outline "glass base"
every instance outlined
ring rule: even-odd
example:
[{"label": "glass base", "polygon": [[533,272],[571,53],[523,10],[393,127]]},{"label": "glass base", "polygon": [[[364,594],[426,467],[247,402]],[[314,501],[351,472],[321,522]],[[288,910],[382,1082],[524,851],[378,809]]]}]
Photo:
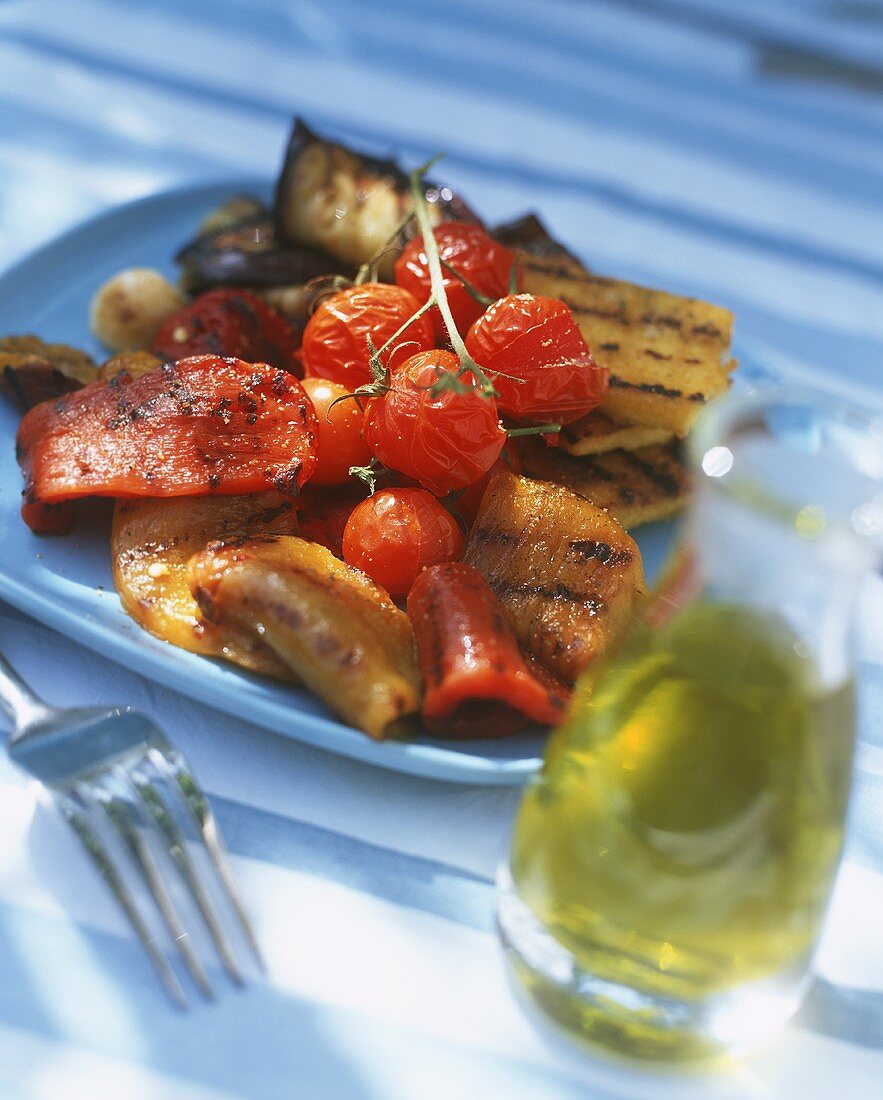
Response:
[{"label": "glass base", "polygon": [[698,1001],[668,998],[600,978],[581,967],[571,952],[555,939],[518,896],[505,860],[498,871],[498,929],[511,966],[537,1005],[571,1033],[610,1052],[633,1058],[666,1062],[710,1061],[742,1055],[768,1041],[798,1008],[808,981],[806,969],[791,970],[762,981],[752,982]]}]

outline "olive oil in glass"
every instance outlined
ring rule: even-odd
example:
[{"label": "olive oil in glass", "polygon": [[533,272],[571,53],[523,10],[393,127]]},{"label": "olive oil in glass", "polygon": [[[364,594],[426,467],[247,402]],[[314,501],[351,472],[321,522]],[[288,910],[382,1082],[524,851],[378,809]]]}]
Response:
[{"label": "olive oil in glass", "polygon": [[[872,525],[876,472],[851,477],[855,456],[837,452],[842,470],[833,482],[832,457],[804,429],[818,429],[819,412],[800,398],[780,398],[776,408],[801,408],[803,415],[783,422],[759,399],[731,404],[712,424],[717,433],[727,424],[727,473],[740,469],[730,484],[702,485],[686,542],[631,635],[581,679],[568,720],[551,738],[541,773],[527,791],[517,818],[509,860],[500,870],[499,924],[511,961],[537,1003],[575,1033],[624,1054],[669,1061],[711,1057],[751,1046],[792,1013],[799,1002],[832,888],[842,846],[853,752],[854,696],[848,624],[858,583],[876,555],[852,524],[857,514]],[[823,456],[828,489],[816,482],[825,506],[800,499],[802,473],[791,483],[786,472],[796,446],[799,467]],[[842,505],[848,505],[846,525],[838,525]]]}]

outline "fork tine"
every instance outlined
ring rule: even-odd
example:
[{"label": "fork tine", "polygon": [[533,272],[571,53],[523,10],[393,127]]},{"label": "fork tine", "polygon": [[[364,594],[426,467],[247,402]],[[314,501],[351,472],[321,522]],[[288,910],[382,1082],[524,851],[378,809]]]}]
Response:
[{"label": "fork tine", "polygon": [[149,748],[147,755],[162,774],[168,778],[170,789],[176,790],[187,813],[202,837],[207,851],[226,896],[237,917],[245,938],[260,969],[266,972],[266,966],[251,924],[240,899],[219,828],[211,808],[180,753],[170,747],[164,750]]},{"label": "fork tine", "polygon": [[139,825],[151,832],[156,831],[152,816],[144,811],[138,792],[125,769],[120,764],[100,774],[92,789],[102,789],[109,797],[108,801],[102,800],[101,805],[125,841],[137,866],[196,985],[207,999],[214,999],[214,992],[203,967],[192,947],[187,933],[169,893],[149,846],[139,832]]},{"label": "fork tine", "polygon": [[166,805],[143,768],[149,767],[155,779],[162,783],[164,778],[148,755],[139,760],[139,766],[128,773],[144,805],[162,831],[168,843],[168,850],[182,877],[188,886],[227,973],[236,984],[243,985],[244,981],[229,940],[222,927],[213,903],[205,887],[173,813]]},{"label": "fork tine", "polygon": [[186,996],[179,980],[142,918],[134,898],[125,883],[114,862],[112,855],[89,824],[86,817],[88,810],[81,797],[75,791],[63,795],[56,791],[56,800],[63,816],[78,837],[120,905],[152,963],[170,999],[178,1007],[185,1010],[188,1006]]}]

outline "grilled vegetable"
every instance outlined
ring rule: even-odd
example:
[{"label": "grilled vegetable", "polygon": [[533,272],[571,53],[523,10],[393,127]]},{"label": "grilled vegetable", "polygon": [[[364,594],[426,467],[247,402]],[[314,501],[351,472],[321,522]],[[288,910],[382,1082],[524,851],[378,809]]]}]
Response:
[{"label": "grilled vegetable", "polygon": [[[277,187],[275,203],[276,227],[279,239],[290,244],[324,250],[343,263],[356,267],[368,261],[394,234],[398,225],[411,206],[408,177],[395,162],[361,154],[344,145],[321,138],[298,117],[294,124]],[[425,188],[435,222],[451,219],[479,221],[470,209],[447,189],[426,181]],[[387,280],[391,272],[390,263],[381,272]]]},{"label": "grilled vegetable", "polygon": [[90,309],[90,327],[95,336],[113,351],[135,351],[148,349],[166,318],[184,304],[183,296],[159,271],[148,268],[132,268],[120,272],[104,283],[93,296]]},{"label": "grilled vegetable", "polygon": [[677,441],[633,450],[617,450],[594,456],[575,457],[533,439],[525,440],[521,451],[524,470],[530,476],[562,485],[605,509],[627,529],[675,515],[685,505],[689,491],[688,475]]},{"label": "grilled vegetable", "polygon": [[330,274],[354,274],[355,268],[316,248],[287,245],[279,241],[270,213],[264,212],[238,224],[221,226],[211,232],[202,234],[181,249],[174,258],[181,268],[182,285],[192,294],[219,287],[270,288],[301,286],[319,276]]},{"label": "grilled vegetable", "polygon": [[585,274],[588,270],[577,257],[551,235],[546,227],[535,214],[528,214],[517,219],[494,228],[490,233],[494,238],[517,253],[526,253],[532,256],[558,261],[568,271]]},{"label": "grilled vegetable", "polygon": [[199,226],[199,237],[204,237],[249,224],[261,219],[267,219],[271,216],[268,208],[258,199],[252,195],[242,194],[233,196],[205,215]]},{"label": "grilled vegetable", "polygon": [[636,600],[645,591],[639,547],[611,516],[585,499],[561,487],[500,471],[489,484],[468,543],[465,560],[482,574],[501,603],[521,644],[558,677],[570,683],[604,650],[628,621]]},{"label": "grilled vegetable", "polygon": [[17,440],[18,455],[25,479],[25,501],[49,503],[91,495],[121,497],[197,496],[215,492],[227,496],[273,488],[294,496],[316,467],[315,437],[317,428],[312,405],[295,377],[264,364],[249,364],[233,359],[202,356],[164,365],[133,381],[121,374],[107,383],[95,382],[81,390],[32,409],[21,422]]},{"label": "grilled vegetable", "polygon": [[187,565],[190,558],[213,540],[271,533],[295,534],[298,529],[294,501],[273,491],[241,496],[129,500],[116,501],[112,530],[111,549],[115,584],[124,608],[143,628],[164,640],[192,652],[224,658],[242,667],[284,680],[294,679],[290,669],[263,644],[258,636],[229,625],[213,625],[204,620],[191,593]]},{"label": "grilled vegetable", "polygon": [[600,410],[596,409],[573,423],[564,426],[559,435],[559,447],[564,451],[575,456],[600,454],[617,449],[632,450],[666,442],[671,439],[673,434],[670,430],[617,423]]},{"label": "grilled vegetable", "polygon": [[67,501],[63,501],[56,504],[45,504],[38,502],[30,503],[26,502],[21,505],[21,517],[33,533],[39,535],[61,535],[66,534],[73,528],[75,521],[75,512],[73,504]]},{"label": "grilled vegetable", "polygon": [[34,335],[0,337],[0,389],[24,412],[43,402],[70,393],[95,379],[98,369],[90,355],[68,345],[47,343]]},{"label": "grilled vegetable", "polygon": [[460,738],[500,737],[514,732],[529,722],[552,724],[562,719],[567,699],[566,689],[555,694],[529,670],[510,625],[492,591],[476,569],[462,562],[451,562],[426,568],[416,579],[408,598],[408,613],[413,626],[425,691],[423,714],[427,727],[442,735]]},{"label": "grilled vegetable", "polygon": [[300,337],[289,321],[256,296],[244,290],[226,288],[208,291],[168,316],[156,334],[150,351],[164,360],[171,361],[204,354],[235,357],[250,363],[266,363],[293,373],[299,373],[299,363],[296,357]]},{"label": "grilled vegetable", "polygon": [[128,381],[139,378],[162,365],[163,360],[156,356],[145,351],[119,353],[111,357],[102,364],[98,372],[98,380],[108,382],[118,374],[126,373]]},{"label": "grilled vegetable", "polygon": [[261,638],[311,689],[345,720],[377,739],[399,732],[404,718],[416,712],[420,703],[419,676],[413,653],[413,636],[408,619],[367,576],[347,566],[324,547],[296,537],[276,536],[211,546],[190,561],[191,587],[206,618],[213,623],[231,624]]},{"label": "grilled vegetable", "polygon": [[736,364],[728,357],[733,317],[728,310],[702,302],[595,275],[576,274],[556,261],[527,256],[522,262],[525,291],[560,298],[570,306],[597,363],[610,370],[609,389],[602,408],[613,420],[686,434],[705,402],[728,389],[728,373]]}]

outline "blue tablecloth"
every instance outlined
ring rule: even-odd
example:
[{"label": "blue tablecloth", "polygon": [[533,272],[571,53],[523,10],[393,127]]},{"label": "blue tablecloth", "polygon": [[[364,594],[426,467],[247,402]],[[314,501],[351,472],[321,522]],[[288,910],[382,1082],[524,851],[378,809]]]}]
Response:
[{"label": "blue tablecloth", "polygon": [[[495,221],[534,208],[594,269],[718,301],[737,312],[740,347],[768,368],[861,395],[883,388],[883,12],[877,0],[483,0],[376,0],[212,0],[36,0],[0,3],[0,264],[5,265],[99,208],[181,182],[275,172],[293,112],[346,139],[414,161],[445,149],[444,176]],[[8,609],[0,609],[0,648],[57,702],[127,701],[154,712],[192,758],[216,805],[270,962],[270,979],[181,1016],[167,1007],[138,948],[63,826],[26,781],[0,760],[0,1091],[30,1099],[86,1097],[425,1099],[491,1097],[878,1097],[883,1086],[883,584],[869,588],[863,645],[862,734],[849,845],[807,1003],[777,1044],[728,1076],[676,1078],[623,1069],[588,1058],[528,1012],[507,980],[492,928],[493,871],[515,807],[515,792],[457,787],[383,773],[306,748],[209,711],[86,652]],[[22,317],[21,330],[39,329],[39,318]]]}]

